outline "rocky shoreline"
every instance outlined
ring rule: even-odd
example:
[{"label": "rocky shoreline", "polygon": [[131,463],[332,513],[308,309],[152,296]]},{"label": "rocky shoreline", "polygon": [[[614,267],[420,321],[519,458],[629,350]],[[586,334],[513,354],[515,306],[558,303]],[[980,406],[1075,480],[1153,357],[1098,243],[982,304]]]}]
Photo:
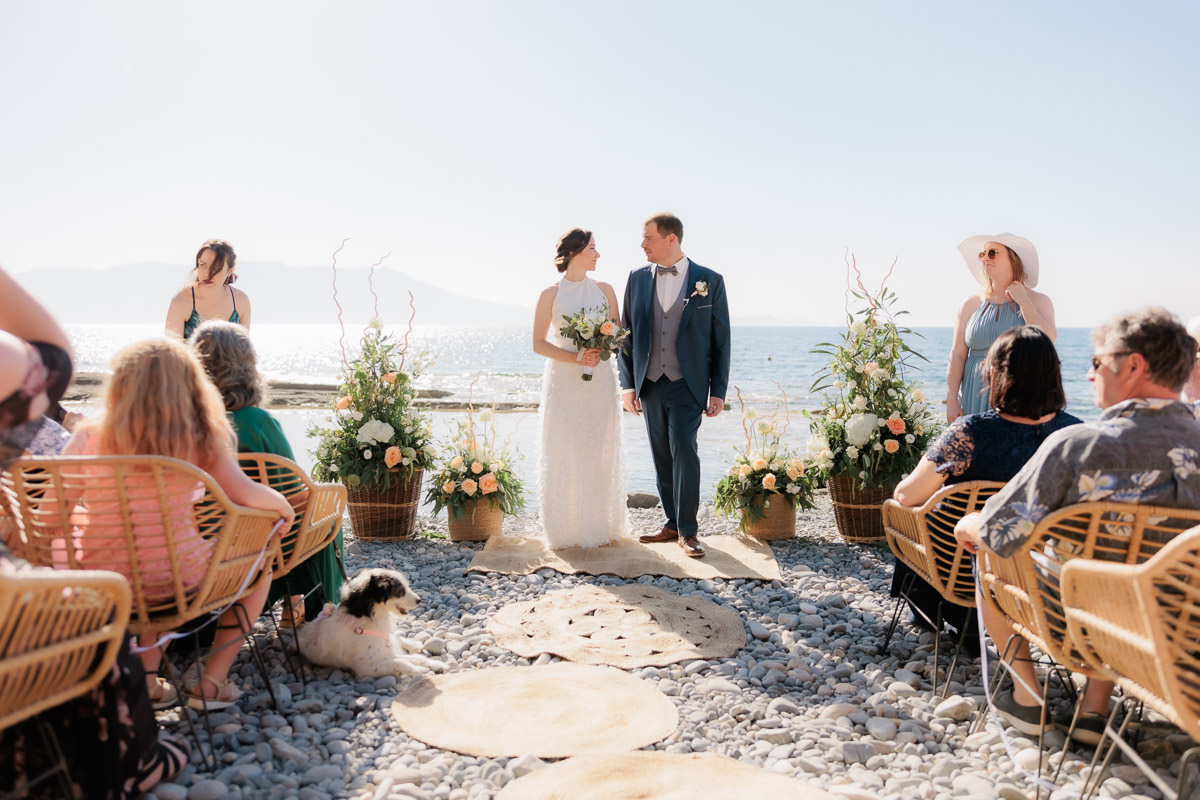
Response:
[{"label": "rocky shoreline", "polygon": [[[678,594],[694,593],[737,610],[746,624],[749,643],[733,657],[627,670],[653,684],[678,705],[680,721],[675,733],[652,748],[675,753],[714,752],[809,783],[849,800],[949,800],[962,797],[1013,800],[1034,795],[1028,770],[1065,761],[1054,800],[1077,796],[1091,752],[1075,748],[1062,755],[1063,734],[1050,732],[1046,759],[1033,740],[989,722],[973,735],[968,727],[984,700],[978,661],[959,667],[946,700],[933,695],[930,678],[934,636],[902,622],[887,653],[880,649],[894,603],[888,595],[891,557],[885,546],[845,545],[834,531],[827,496],[820,492],[817,509],[799,514],[796,538],[771,544],[784,574],[782,581],[637,579]],[[469,757],[431,747],[409,737],[393,722],[388,706],[411,679],[362,679],[320,667],[305,688],[285,668],[278,643],[260,620],[257,636],[266,653],[280,707],[276,711],[244,652],[234,672],[248,689],[238,706],[213,718],[221,745],[219,769],[209,773],[194,761],[174,783],[159,786],[151,795],[162,800],[214,800],[230,798],[473,800],[491,798],[507,783],[547,763],[530,755],[511,758]],[[531,661],[497,646],[485,625],[501,606],[584,584],[612,585],[625,582],[609,576],[563,575],[547,570],[521,577],[463,572],[482,544],[448,542],[444,517],[419,519],[420,537],[389,545],[347,540],[348,570],[379,566],[404,570],[422,601],[404,620],[403,635],[422,641],[427,654],[445,662],[449,671],[553,661],[548,655]],[[1188,738],[1177,732],[1144,738],[1138,748],[1170,783]],[[1110,769],[1099,796],[1141,799],[1159,797],[1135,767],[1119,762]],[[629,512],[633,534],[651,531],[661,524],[661,511],[650,509]],[[734,532],[735,523],[713,516],[711,506],[702,509],[701,535]],[[505,533],[536,533],[540,522],[533,516],[506,520]],[[174,710],[161,717],[176,733],[184,730]]]}]

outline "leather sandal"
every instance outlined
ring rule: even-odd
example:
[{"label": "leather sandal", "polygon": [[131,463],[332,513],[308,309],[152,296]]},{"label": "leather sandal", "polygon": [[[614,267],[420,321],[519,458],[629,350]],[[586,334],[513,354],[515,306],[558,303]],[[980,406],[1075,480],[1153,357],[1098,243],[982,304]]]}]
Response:
[{"label": "leather sandal", "polygon": [[[199,682],[188,695],[187,702],[188,707],[197,710],[219,710],[227,708],[235,704],[243,693],[228,681],[219,681],[205,673]],[[217,696],[210,698],[204,697],[201,688],[204,682],[208,682],[217,688]]]},{"label": "leather sandal", "polygon": [[161,677],[155,676],[153,680],[153,688],[148,688],[147,692],[153,708],[158,711],[174,707],[178,702],[178,692],[172,684]]}]

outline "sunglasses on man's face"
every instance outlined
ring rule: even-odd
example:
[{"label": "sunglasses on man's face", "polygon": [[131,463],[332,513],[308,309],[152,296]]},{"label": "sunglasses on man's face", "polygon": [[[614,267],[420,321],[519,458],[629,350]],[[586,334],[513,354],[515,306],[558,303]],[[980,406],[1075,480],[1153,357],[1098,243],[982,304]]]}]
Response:
[{"label": "sunglasses on man's face", "polygon": [[978,255],[978,260],[991,259],[995,259],[997,255],[1001,251],[995,248],[990,248],[989,250],[981,251]]}]

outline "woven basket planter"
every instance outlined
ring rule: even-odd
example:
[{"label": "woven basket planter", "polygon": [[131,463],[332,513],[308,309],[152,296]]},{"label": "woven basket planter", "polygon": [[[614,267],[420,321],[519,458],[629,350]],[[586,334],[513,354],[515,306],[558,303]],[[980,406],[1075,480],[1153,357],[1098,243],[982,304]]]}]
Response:
[{"label": "woven basket planter", "polygon": [[837,529],[844,540],[851,543],[867,543],[881,541],[885,539],[882,521],[882,505],[892,494],[894,487],[890,486],[879,488],[859,488],[856,480],[848,476],[836,476],[827,481]]},{"label": "woven basket planter", "polygon": [[347,504],[351,520],[352,534],[359,540],[388,542],[409,539],[414,533],[423,475],[423,469],[416,469],[407,480],[398,480],[387,490],[347,486],[348,499]]},{"label": "woven basket planter", "polygon": [[448,536],[451,541],[482,541],[501,533],[504,514],[499,504],[493,504],[490,499],[480,498],[468,502],[464,505],[462,517],[456,518],[452,510],[448,509]]},{"label": "woven basket planter", "polygon": [[747,519],[747,512],[743,508],[740,513],[745,521],[745,533],[759,540],[780,540],[794,537],[796,525],[796,510],[785,499],[778,497],[771,499],[770,503],[764,509],[764,514],[761,518],[754,520]]}]

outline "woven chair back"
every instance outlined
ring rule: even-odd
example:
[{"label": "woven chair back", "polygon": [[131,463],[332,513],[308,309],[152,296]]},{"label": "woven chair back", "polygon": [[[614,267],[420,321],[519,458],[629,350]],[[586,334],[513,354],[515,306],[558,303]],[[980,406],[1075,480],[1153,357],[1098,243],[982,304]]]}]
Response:
[{"label": "woven chair back", "polygon": [[1000,481],[971,481],[943,487],[919,507],[906,507],[893,500],[886,501],[882,509],[885,538],[896,557],[939,593],[945,601],[973,609],[976,604],[975,584],[970,555],[956,543],[953,526],[966,514],[979,510],[989,498],[1005,485]]},{"label": "woven chair back", "polygon": [[1155,709],[1200,742],[1200,526],[1179,535],[1143,565],[1128,565],[1075,559],[1064,566],[1062,574],[1063,602],[1071,638],[1078,644],[1081,654],[1097,672],[1116,682],[1128,693]]},{"label": "woven chair back", "polygon": [[1181,532],[1200,523],[1200,510],[1101,501],[1077,504],[1052,512],[1037,524],[1026,542],[1007,559],[986,555],[987,568],[979,570],[984,599],[1008,618],[1020,634],[1063,667],[1087,675],[1094,675],[1097,669],[1083,657],[1068,631],[1063,606],[1060,580],[1062,565],[1075,559],[1090,559],[1136,565],[1147,560]]},{"label": "woven chair back", "polygon": [[253,480],[269,486],[284,495],[297,511],[292,528],[283,536],[273,572],[273,578],[283,577],[304,561],[327,546],[335,539],[346,508],[347,492],[342,484],[314,483],[295,462],[277,455],[262,453],[240,453],[238,457],[239,466]]},{"label": "woven chair back", "polygon": [[131,595],[124,577],[111,572],[34,570],[0,573],[0,730],[91,690],[112,667],[129,618]]},{"label": "woven chair back", "polygon": [[129,582],[133,599],[130,631],[137,634],[173,630],[188,621],[227,606],[268,578],[279,542],[270,535],[278,518],[274,513],[235,505],[208,474],[185,461],[159,456],[78,456],[20,459],[0,479],[0,485],[10,506],[16,509],[24,557],[38,565],[74,569],[105,569],[121,573]]}]

